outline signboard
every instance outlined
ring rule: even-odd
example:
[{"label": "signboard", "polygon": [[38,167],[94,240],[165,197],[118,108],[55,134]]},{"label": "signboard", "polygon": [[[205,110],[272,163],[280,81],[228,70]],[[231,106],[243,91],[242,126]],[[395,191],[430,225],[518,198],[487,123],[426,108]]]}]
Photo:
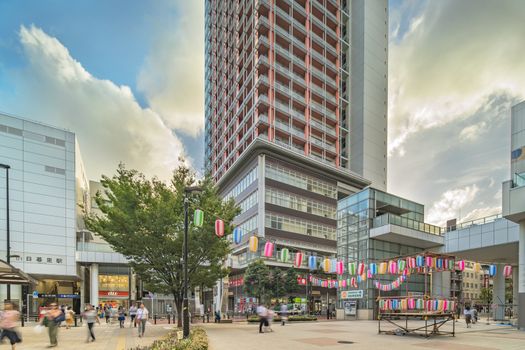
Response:
[{"label": "signboard", "polygon": [[363,297],[363,290],[352,290],[348,291],[341,291],[341,299],[362,299]]},{"label": "signboard", "polygon": [[99,291],[99,297],[127,297],[129,296],[129,292],[127,291]]},{"label": "signboard", "polygon": [[356,302],[355,300],[349,300],[343,302],[343,307],[345,311],[345,316],[355,316],[357,307]]},{"label": "signboard", "polygon": [[35,293],[37,293],[36,296],[37,294],[36,298],[54,298],[73,299],[79,299],[81,295],[77,294],[51,294],[43,293],[33,292],[33,296],[35,299]]},{"label": "signboard", "polygon": [[38,291],[33,291],[33,295],[32,293],[33,298],[38,298],[39,296],[39,295]]}]

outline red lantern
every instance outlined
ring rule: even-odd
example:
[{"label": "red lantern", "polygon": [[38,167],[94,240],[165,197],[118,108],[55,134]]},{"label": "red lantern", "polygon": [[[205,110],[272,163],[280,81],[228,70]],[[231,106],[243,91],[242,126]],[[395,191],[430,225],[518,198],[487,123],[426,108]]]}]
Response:
[{"label": "red lantern", "polygon": [[299,252],[298,251],[295,255],[294,264],[294,266],[298,268],[301,267],[303,258],[303,253]]},{"label": "red lantern", "polygon": [[223,220],[219,219],[218,218],[215,222],[215,234],[219,237],[223,237],[224,235],[224,224]]}]

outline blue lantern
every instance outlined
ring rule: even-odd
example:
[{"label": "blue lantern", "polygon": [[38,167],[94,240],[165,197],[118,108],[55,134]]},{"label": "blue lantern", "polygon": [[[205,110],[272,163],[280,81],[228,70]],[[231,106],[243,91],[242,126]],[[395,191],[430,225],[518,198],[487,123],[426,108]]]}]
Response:
[{"label": "blue lantern", "polygon": [[491,276],[495,276],[496,272],[496,265],[490,265],[489,268],[489,275]]},{"label": "blue lantern", "polygon": [[233,231],[233,242],[236,244],[240,244],[242,239],[242,231],[240,227],[236,227]]},{"label": "blue lantern", "polygon": [[315,270],[317,267],[316,260],[316,256],[309,256],[308,261],[308,266],[310,270]]},{"label": "blue lantern", "polygon": [[416,266],[419,267],[424,267],[425,263],[424,265],[424,256],[419,255],[417,256],[416,257]]}]

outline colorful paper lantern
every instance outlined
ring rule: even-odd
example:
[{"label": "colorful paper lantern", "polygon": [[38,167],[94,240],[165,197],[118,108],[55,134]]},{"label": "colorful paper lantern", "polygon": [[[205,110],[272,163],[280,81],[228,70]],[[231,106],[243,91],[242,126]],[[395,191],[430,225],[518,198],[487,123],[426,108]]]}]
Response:
[{"label": "colorful paper lantern", "polygon": [[512,266],[510,265],[505,265],[503,271],[504,276],[506,277],[510,277],[512,274]]},{"label": "colorful paper lantern", "polygon": [[217,219],[215,222],[215,232],[216,236],[221,237],[225,236],[224,235],[224,221],[220,219]]},{"label": "colorful paper lantern", "polygon": [[358,264],[357,269],[357,274],[359,275],[363,275],[365,270],[365,264],[361,262],[361,263]]},{"label": "colorful paper lantern", "polygon": [[242,231],[240,227],[236,227],[233,231],[233,242],[236,244],[240,244],[242,240]]},{"label": "colorful paper lantern", "polygon": [[267,257],[272,257],[273,255],[274,245],[275,244],[269,241],[265,243],[264,252],[264,256]]},{"label": "colorful paper lantern", "polygon": [[202,210],[198,209],[197,208],[194,212],[194,226],[198,227],[202,227],[203,225],[204,213]]},{"label": "colorful paper lantern", "polygon": [[294,262],[294,266],[298,268],[301,267],[303,259],[303,253],[299,252],[298,251],[295,255]]},{"label": "colorful paper lantern", "polygon": [[437,258],[436,261],[436,268],[438,269],[442,269],[443,267],[443,259],[441,258]]},{"label": "colorful paper lantern", "polygon": [[494,276],[496,275],[496,271],[497,271],[496,265],[493,264],[489,266],[489,274],[490,276]]},{"label": "colorful paper lantern", "polygon": [[332,273],[336,273],[337,263],[338,262],[337,259],[333,258],[332,260],[331,258],[330,268],[329,272]]},{"label": "colorful paper lantern", "polygon": [[311,270],[315,270],[317,267],[316,256],[309,256],[308,261],[308,268]]},{"label": "colorful paper lantern", "polygon": [[378,273],[381,274],[386,274],[387,270],[387,263],[385,262],[381,262],[379,265],[379,269]]},{"label": "colorful paper lantern", "polygon": [[378,270],[377,272],[377,264],[375,263],[370,263],[369,265],[368,274],[369,272],[369,277],[370,277],[377,274]]},{"label": "colorful paper lantern", "polygon": [[430,256],[426,256],[425,259],[425,264],[426,266],[431,268],[434,267],[433,262],[433,258]]},{"label": "colorful paper lantern", "polygon": [[455,261],[451,259],[451,260],[448,261],[448,269],[452,271],[453,270],[455,269]]},{"label": "colorful paper lantern", "polygon": [[463,260],[461,260],[457,262],[457,270],[462,271],[465,269],[465,261]]},{"label": "colorful paper lantern", "polygon": [[343,261],[338,261],[336,265],[336,272],[338,275],[342,275],[344,272],[344,265]]},{"label": "colorful paper lantern", "polygon": [[256,236],[251,236],[249,240],[249,250],[252,252],[257,252],[258,248],[258,237]]},{"label": "colorful paper lantern", "polygon": [[424,267],[424,257],[420,255],[419,255],[417,256],[416,257],[416,266],[419,267]]},{"label": "colorful paper lantern", "polygon": [[331,265],[331,263],[330,259],[326,258],[325,258],[323,262],[323,269],[325,273],[329,273]]},{"label": "colorful paper lantern", "polygon": [[393,261],[390,261],[389,264],[389,270],[390,274],[397,274],[398,269],[397,268],[397,262]]},{"label": "colorful paper lantern", "polygon": [[474,272],[479,273],[481,270],[481,264],[479,263],[474,263]]},{"label": "colorful paper lantern", "polygon": [[289,249],[287,248],[282,248],[280,254],[280,260],[283,262],[288,262],[289,258]]},{"label": "colorful paper lantern", "polygon": [[416,267],[416,261],[415,257],[408,257],[406,260],[406,264],[409,269],[412,269]]},{"label": "colorful paper lantern", "polygon": [[352,262],[348,263],[348,272],[350,275],[354,275],[356,274],[357,266],[356,268],[356,264],[355,262]]},{"label": "colorful paper lantern", "polygon": [[398,273],[402,273],[405,270],[406,266],[406,260],[402,259],[399,259],[397,263],[398,267]]}]

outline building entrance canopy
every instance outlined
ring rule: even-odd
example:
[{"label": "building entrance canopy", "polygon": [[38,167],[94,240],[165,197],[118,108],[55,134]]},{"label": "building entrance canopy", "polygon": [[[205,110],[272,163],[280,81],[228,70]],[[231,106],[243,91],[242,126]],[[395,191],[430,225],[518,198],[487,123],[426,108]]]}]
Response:
[{"label": "building entrance canopy", "polygon": [[9,264],[3,260],[0,260],[0,284],[16,284],[20,285],[27,284],[35,284],[38,282],[19,269]]}]

